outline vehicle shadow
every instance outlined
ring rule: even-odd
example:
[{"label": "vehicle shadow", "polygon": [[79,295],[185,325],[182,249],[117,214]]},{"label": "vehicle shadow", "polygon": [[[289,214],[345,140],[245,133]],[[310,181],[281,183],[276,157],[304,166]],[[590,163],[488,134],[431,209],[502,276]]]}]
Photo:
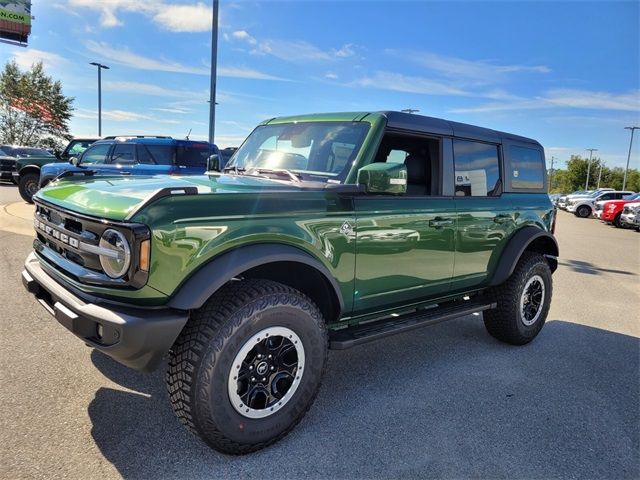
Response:
[{"label": "vehicle shadow", "polygon": [[633,272],[625,271],[621,270],[609,269],[599,267],[589,262],[574,260],[568,260],[565,262],[559,262],[559,266],[560,265],[570,268],[573,272],[595,275],[602,273],[610,273],[628,275],[637,275]]},{"label": "vehicle shadow", "polygon": [[224,456],[211,450],[190,434],[174,419],[164,389],[163,372],[146,375],[131,371],[96,352],[91,357],[102,373],[130,391],[100,388],[88,409],[96,446],[124,478],[222,478],[226,477],[297,478],[387,478],[391,477],[502,478],[637,478],[640,472],[638,422],[640,339],[633,337],[562,321],[550,321],[532,344],[518,348],[499,343],[487,335],[479,317],[471,317],[396,336],[349,350],[330,352],[326,376],[316,403],[298,427],[286,438],[268,449],[243,457]]}]

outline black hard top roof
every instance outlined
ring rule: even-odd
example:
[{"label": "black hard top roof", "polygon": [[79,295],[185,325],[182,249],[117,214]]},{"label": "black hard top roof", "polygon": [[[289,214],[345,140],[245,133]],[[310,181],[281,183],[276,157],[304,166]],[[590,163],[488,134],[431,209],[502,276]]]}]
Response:
[{"label": "black hard top roof", "polygon": [[379,113],[387,117],[387,125],[391,128],[396,128],[404,130],[414,130],[437,134],[447,135],[483,141],[498,143],[509,140],[540,145],[537,141],[533,139],[482,127],[431,117],[395,111],[383,111]]}]

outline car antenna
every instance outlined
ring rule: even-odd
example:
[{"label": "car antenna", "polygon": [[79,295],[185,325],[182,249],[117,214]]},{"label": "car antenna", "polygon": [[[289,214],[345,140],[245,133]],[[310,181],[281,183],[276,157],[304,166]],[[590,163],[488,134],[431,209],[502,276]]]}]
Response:
[{"label": "car antenna", "polygon": [[191,127],[188,133],[185,138],[187,140],[189,140],[190,135],[192,130],[192,129]]}]

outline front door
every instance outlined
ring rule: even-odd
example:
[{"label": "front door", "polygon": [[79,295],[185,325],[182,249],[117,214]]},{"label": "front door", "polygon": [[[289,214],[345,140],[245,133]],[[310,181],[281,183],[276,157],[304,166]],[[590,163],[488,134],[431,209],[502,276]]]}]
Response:
[{"label": "front door", "polygon": [[354,297],[354,316],[378,310],[425,300],[432,296],[441,296],[448,292],[453,272],[456,218],[454,199],[440,196],[441,139],[396,135],[385,136],[375,161],[404,163],[407,168],[407,194],[397,196],[383,195],[365,195],[354,198],[354,207],[356,215],[356,273]]}]

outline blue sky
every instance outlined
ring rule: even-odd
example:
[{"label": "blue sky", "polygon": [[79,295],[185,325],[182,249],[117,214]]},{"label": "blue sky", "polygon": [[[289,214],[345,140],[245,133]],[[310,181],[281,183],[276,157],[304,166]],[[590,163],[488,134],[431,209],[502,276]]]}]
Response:
[{"label": "blue sky", "polygon": [[[591,146],[611,166],[625,165],[630,133],[622,127],[640,124],[640,2],[512,2],[272,1],[264,2],[220,0],[218,103],[215,141],[222,147],[239,144],[258,121],[275,116],[297,113],[417,108],[422,114],[485,126],[536,138],[546,147],[548,161],[553,154],[561,164],[572,154],[583,154]],[[211,1],[150,0],[33,0],[33,32],[27,49],[0,44],[0,62],[15,58],[22,67],[42,59],[49,73],[63,82],[65,94],[76,97],[76,112],[71,124],[74,135],[96,134],[96,70],[87,63],[97,60],[112,67],[103,74],[103,134],[159,133],[183,137],[192,128],[192,138],[207,138]],[[631,166],[640,168],[640,132],[637,132]]]}]

